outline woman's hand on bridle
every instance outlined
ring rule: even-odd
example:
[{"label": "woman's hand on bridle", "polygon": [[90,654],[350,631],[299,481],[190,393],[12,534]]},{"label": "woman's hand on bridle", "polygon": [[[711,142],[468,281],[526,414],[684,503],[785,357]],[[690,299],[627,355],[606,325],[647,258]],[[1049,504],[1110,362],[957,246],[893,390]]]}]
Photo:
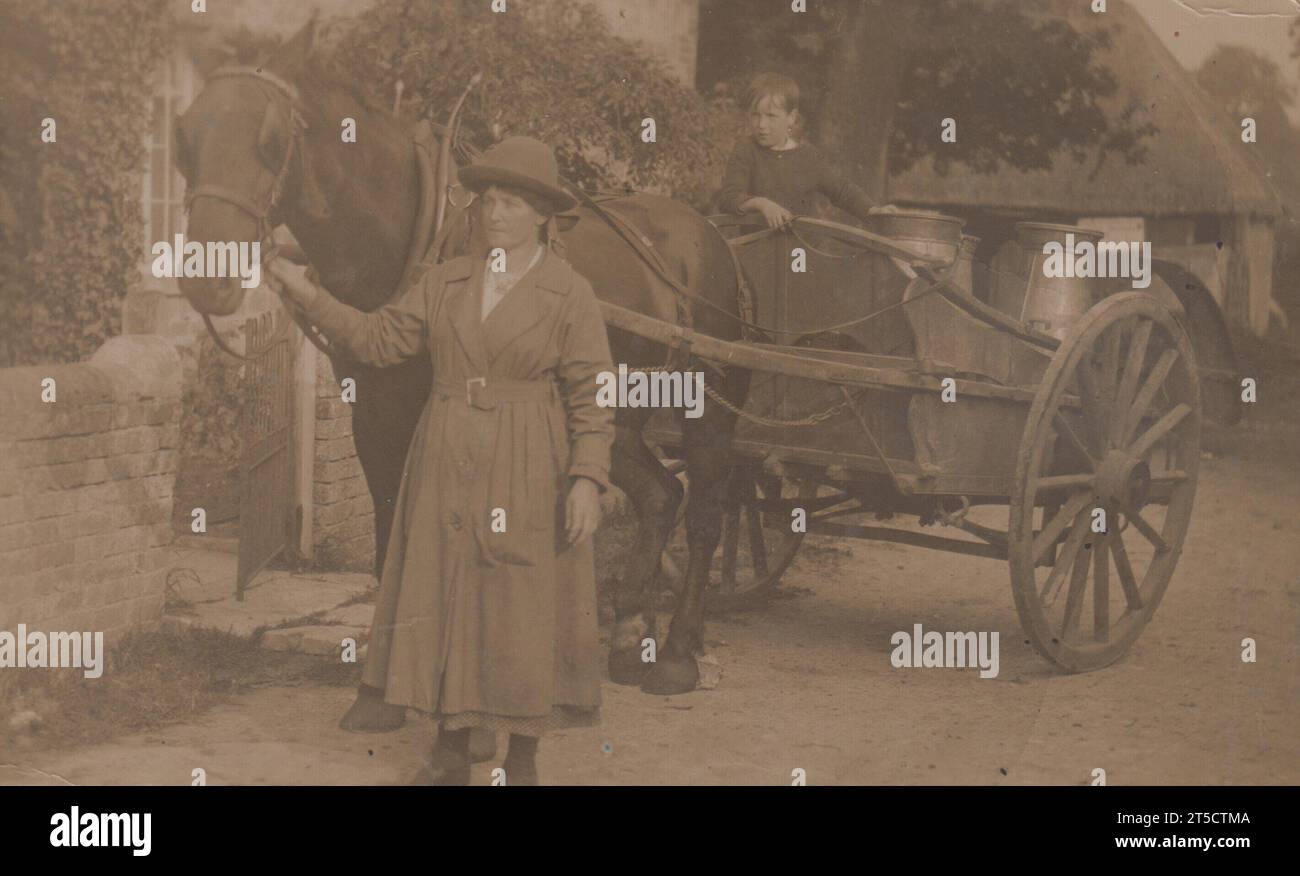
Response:
[{"label": "woman's hand on bridle", "polygon": [[572,545],[592,536],[598,527],[601,519],[601,510],[599,498],[599,488],[595,481],[585,477],[576,477],[570,489],[566,500],[565,515],[567,544]]}]

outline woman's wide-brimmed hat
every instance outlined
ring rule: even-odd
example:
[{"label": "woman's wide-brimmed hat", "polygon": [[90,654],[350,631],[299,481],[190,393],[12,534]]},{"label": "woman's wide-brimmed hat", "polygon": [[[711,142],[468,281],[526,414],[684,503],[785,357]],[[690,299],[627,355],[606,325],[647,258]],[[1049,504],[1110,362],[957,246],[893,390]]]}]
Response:
[{"label": "woman's wide-brimmed hat", "polygon": [[551,202],[557,212],[567,211],[576,205],[576,200],[559,185],[557,162],[552,149],[544,143],[531,137],[517,136],[505,139],[486,150],[474,164],[459,171],[459,181],[472,191],[479,192],[494,184],[517,187],[539,195]]}]

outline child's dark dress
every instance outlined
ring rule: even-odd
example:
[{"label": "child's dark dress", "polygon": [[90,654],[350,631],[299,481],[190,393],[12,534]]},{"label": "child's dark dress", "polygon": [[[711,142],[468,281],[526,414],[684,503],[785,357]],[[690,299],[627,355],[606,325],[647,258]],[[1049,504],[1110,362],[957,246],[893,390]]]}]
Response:
[{"label": "child's dark dress", "polygon": [[801,144],[792,149],[779,151],[766,148],[747,138],[738,144],[728,162],[718,203],[722,212],[741,213],[740,204],[753,197],[765,197],[779,204],[796,215],[820,215],[816,198],[819,192],[834,205],[861,219],[866,217],[873,203],[864,191],[845,176],[835,171],[820,150],[808,144]]}]

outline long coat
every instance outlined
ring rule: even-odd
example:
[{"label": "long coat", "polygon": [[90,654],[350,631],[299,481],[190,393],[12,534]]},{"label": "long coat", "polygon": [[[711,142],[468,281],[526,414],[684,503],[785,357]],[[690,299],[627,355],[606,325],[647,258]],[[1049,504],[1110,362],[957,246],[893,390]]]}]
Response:
[{"label": "long coat", "polygon": [[384,368],[414,355],[431,355],[435,384],[416,428],[405,465],[364,670],[364,682],[384,690],[384,700],[446,717],[464,713],[523,718],[550,716],[557,707],[598,707],[601,667],[591,539],[567,548],[564,543],[564,502],[571,479],[583,475],[607,489],[614,413],[596,404],[597,373],[612,369],[605,327],[591,285],[550,249],[482,321],[483,260],[460,257],[430,268],[389,303],[367,314],[320,292],[306,314],[356,361]]}]

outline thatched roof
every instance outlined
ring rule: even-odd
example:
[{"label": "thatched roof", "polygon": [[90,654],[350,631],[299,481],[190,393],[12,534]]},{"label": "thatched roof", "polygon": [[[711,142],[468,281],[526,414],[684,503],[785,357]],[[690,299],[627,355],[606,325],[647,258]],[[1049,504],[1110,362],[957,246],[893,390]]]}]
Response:
[{"label": "thatched roof", "polygon": [[1140,16],[1124,0],[1110,0],[1106,14],[1093,14],[1089,3],[1072,0],[1039,0],[1041,13],[1066,20],[1082,34],[1107,27],[1112,44],[1097,59],[1113,72],[1119,86],[1116,95],[1101,102],[1109,117],[1117,117],[1124,107],[1136,104],[1159,131],[1143,141],[1149,150],[1144,163],[1129,166],[1121,156],[1107,156],[1095,177],[1089,178],[1097,162],[1095,153],[1083,163],[1058,155],[1051,170],[1026,172],[1006,168],[994,174],[975,174],[963,165],[952,165],[947,176],[936,176],[929,158],[888,181],[890,201],[947,207],[975,206],[1084,215],[1124,215],[1249,214],[1277,216],[1281,203],[1250,150],[1255,146],[1241,142],[1239,121],[1221,113]]}]

